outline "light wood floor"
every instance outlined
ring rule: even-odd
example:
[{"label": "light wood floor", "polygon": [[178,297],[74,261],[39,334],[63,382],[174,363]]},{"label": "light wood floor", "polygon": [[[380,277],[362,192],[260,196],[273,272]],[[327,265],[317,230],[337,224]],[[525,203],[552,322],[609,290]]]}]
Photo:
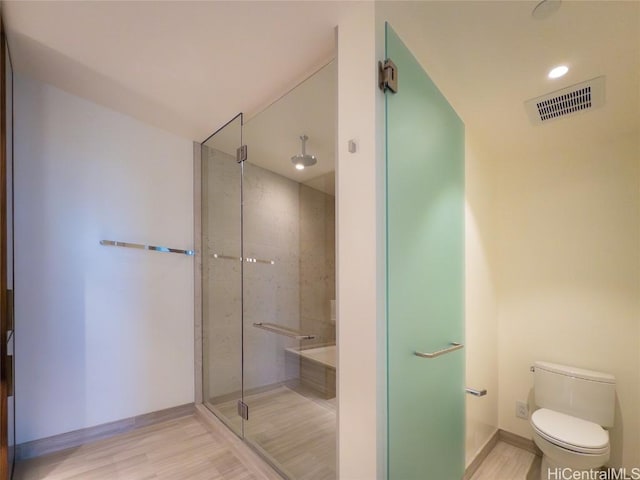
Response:
[{"label": "light wood floor", "polygon": [[[205,420],[197,414],[139,429],[104,440],[18,463],[13,480],[281,480],[281,478],[225,427],[219,421],[210,418]],[[470,480],[539,480],[540,459],[531,453],[500,441],[490,453]],[[300,454],[300,464],[315,461],[311,457]],[[311,463],[306,463],[306,467],[312,469],[318,466]]]},{"label": "light wood floor", "polygon": [[471,478],[471,480],[539,480],[540,476],[540,457],[520,448],[513,446],[499,440],[494,447]]},{"label": "light wood floor", "polygon": [[234,442],[233,434],[221,424],[201,420],[197,414],[139,429],[104,440],[17,463],[14,480],[195,480],[275,480],[280,478],[243,445]]},{"label": "light wood floor", "polygon": [[[285,386],[280,386],[271,390],[243,397],[249,408],[249,421],[244,423],[244,437],[261,451],[289,477],[298,480],[332,480],[336,479],[336,422],[335,399],[324,400],[303,389],[294,390]],[[240,417],[236,415],[236,402],[232,401],[216,406],[219,411],[233,422],[235,428],[239,428]]]}]

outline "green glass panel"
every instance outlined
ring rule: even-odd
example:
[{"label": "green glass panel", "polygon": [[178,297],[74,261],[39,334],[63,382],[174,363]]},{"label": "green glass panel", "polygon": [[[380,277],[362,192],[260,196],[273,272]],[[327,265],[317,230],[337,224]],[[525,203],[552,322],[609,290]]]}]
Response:
[{"label": "green glass panel", "polygon": [[464,348],[432,358],[421,358],[413,352],[434,352],[449,347],[452,342],[464,342],[464,125],[447,101],[391,27],[386,24],[386,54],[398,67],[399,93],[386,93],[388,313],[388,467],[390,480],[457,480],[462,478],[464,470]]}]

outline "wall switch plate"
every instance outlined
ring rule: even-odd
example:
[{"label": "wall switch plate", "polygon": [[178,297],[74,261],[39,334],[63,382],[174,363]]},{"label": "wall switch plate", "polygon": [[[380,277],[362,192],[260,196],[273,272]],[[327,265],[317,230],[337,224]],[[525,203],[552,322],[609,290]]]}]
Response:
[{"label": "wall switch plate", "polygon": [[527,403],[522,401],[517,401],[516,404],[516,417],[524,419],[528,419],[528,413],[529,415],[528,407]]}]

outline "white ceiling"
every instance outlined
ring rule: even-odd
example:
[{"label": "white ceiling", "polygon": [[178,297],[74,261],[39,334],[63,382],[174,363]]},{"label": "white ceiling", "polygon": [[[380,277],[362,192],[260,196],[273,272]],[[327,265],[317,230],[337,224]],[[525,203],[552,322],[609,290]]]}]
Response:
[{"label": "white ceiling", "polygon": [[331,2],[155,1],[43,1],[3,1],[3,11],[15,70],[191,139],[202,140],[239,112],[252,115],[280,96],[334,56],[335,38],[339,4]]},{"label": "white ceiling", "polygon": [[[563,1],[559,10],[544,21],[535,19],[530,15],[537,1],[450,2],[402,2],[402,8],[395,2],[384,2],[386,17],[461,116],[469,131],[495,153],[513,156],[531,155],[542,150],[602,142],[621,134],[640,130],[640,2],[592,1]],[[601,75],[606,75],[605,107],[543,125],[533,126],[525,113],[524,101]],[[548,70],[560,63],[570,67],[569,73],[560,79],[547,79]]]},{"label": "white ceiling", "polygon": [[[334,56],[334,28],[338,21],[340,2],[240,2],[4,2],[3,9],[16,70],[191,139],[202,140],[240,111],[253,115]],[[378,6],[464,120],[468,131],[493,152],[514,156],[562,146],[605,141],[620,134],[640,131],[640,2],[588,1],[564,1],[557,13],[543,21],[530,17],[536,2],[525,1],[417,2],[379,2]],[[531,126],[523,108],[523,101],[600,75],[606,75],[606,103],[603,108],[540,126]],[[548,70],[561,62],[572,67],[566,77],[553,81],[545,78]],[[298,127],[285,151],[288,158],[298,151]],[[331,148],[315,145],[311,132],[309,150]]]}]

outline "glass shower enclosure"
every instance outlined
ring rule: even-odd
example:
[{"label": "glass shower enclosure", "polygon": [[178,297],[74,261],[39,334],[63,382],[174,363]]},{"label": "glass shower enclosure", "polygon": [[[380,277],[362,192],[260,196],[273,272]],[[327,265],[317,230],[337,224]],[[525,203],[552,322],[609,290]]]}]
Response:
[{"label": "glass shower enclosure", "polygon": [[[331,63],[246,123],[241,113],[203,143],[201,152],[203,365],[203,397],[206,406],[288,479],[336,479],[335,316],[333,312],[335,295],[335,201],[334,197],[335,69]],[[290,158],[300,152],[300,136],[308,135],[307,149],[317,156],[317,164],[298,171]]]},{"label": "glass shower enclosure", "polygon": [[[242,367],[243,363],[242,346],[242,272],[244,267],[242,247],[242,163],[236,162],[236,150],[241,147],[242,117],[241,113],[211,136],[202,146],[201,220],[202,224],[202,284],[203,348],[203,391],[204,403],[217,413],[217,408],[242,401]],[[218,415],[236,434],[243,436],[243,426],[240,417]]]}]

